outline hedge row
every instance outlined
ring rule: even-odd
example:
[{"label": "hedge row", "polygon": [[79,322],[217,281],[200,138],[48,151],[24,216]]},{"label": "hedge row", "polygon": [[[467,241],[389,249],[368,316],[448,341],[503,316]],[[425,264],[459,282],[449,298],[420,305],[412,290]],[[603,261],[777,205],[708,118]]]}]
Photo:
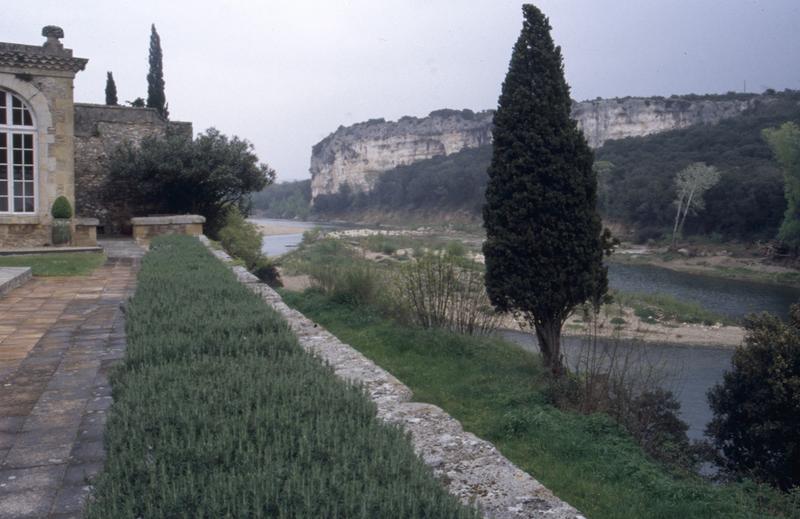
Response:
[{"label": "hedge row", "polygon": [[236,281],[232,274],[193,238],[178,235],[155,240],[139,274],[137,291],[127,308],[128,347],[125,360],[112,375],[114,403],[110,412],[106,437],[108,457],[87,510],[88,518],[183,517],[440,517],[457,518],[477,516],[444,491],[414,452],[404,433],[377,420],[374,406],[360,389],[339,380],[328,367],[303,351],[283,320],[275,312]]}]

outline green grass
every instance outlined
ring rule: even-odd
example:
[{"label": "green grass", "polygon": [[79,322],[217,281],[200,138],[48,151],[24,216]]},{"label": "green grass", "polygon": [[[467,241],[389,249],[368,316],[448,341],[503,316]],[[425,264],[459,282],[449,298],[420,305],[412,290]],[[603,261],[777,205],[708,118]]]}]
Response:
[{"label": "green grass", "polygon": [[105,255],[100,252],[67,253],[55,252],[53,253],[24,255],[0,256],[0,267],[31,267],[33,275],[38,276],[80,276],[88,274],[105,262]]},{"label": "green grass", "polygon": [[614,295],[615,300],[633,309],[636,316],[650,324],[670,322],[711,325],[718,323],[733,324],[732,320],[722,315],[706,309],[699,304],[681,301],[669,295],[657,293],[649,294],[617,292]]},{"label": "green grass", "polygon": [[800,512],[775,492],[751,485],[714,486],[690,474],[672,472],[646,457],[629,436],[606,415],[585,416],[559,410],[549,404],[545,374],[538,357],[497,339],[468,337],[434,330],[423,330],[395,324],[369,309],[337,304],[312,290],[302,294],[283,292],[285,301],[324,326],[396,376],[413,390],[415,400],[436,404],[461,421],[466,429],[492,442],[510,459],[591,518],[740,518],[799,517]]},{"label": "green grass", "polygon": [[448,495],[415,453],[403,432],[378,420],[372,403],[359,388],[336,378],[332,369],[302,350],[284,320],[258,297],[237,282],[231,272],[192,237],[172,236],[155,239],[139,273],[137,290],[126,311],[128,346],[123,364],[112,375],[113,402],[106,431],[107,459],[85,516],[89,518],[236,518],[240,517],[331,518],[476,518],[475,512]]}]

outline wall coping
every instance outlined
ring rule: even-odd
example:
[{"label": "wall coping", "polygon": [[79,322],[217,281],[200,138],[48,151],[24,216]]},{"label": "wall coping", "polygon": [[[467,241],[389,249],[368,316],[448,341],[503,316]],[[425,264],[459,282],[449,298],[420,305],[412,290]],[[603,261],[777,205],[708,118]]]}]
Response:
[{"label": "wall coping", "polygon": [[205,223],[206,219],[200,215],[175,215],[171,216],[161,216],[139,217],[131,218],[131,224],[135,226],[146,226],[178,224],[200,224]]}]

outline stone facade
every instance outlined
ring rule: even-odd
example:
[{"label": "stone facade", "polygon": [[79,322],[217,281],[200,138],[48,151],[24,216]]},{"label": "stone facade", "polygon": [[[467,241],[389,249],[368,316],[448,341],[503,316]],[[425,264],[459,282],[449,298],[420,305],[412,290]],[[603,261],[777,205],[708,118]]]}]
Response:
[{"label": "stone facade", "polygon": [[0,247],[49,245],[51,241],[49,229],[51,222],[50,209],[55,198],[64,195],[74,207],[75,200],[74,181],[74,126],[73,81],[77,72],[84,69],[88,60],[73,57],[71,49],[65,49],[58,39],[63,36],[63,31],[54,27],[45,27],[43,34],[48,40],[41,46],[24,45],[0,42],[0,89],[19,98],[31,112],[35,127],[35,210],[31,213],[0,213]]},{"label": "stone facade", "polygon": [[107,234],[129,233],[131,231],[126,208],[107,207],[102,200],[101,192],[108,174],[108,158],[115,149],[127,142],[137,145],[147,137],[163,138],[169,136],[179,136],[192,139],[192,124],[187,122],[172,122],[165,119],[155,109],[75,103],[75,165],[76,209],[82,215],[98,218],[101,231]]},{"label": "stone facade", "polygon": [[[0,42],[0,96],[7,92],[23,101],[32,115],[35,128],[35,211],[26,213],[0,212],[0,248],[17,247],[35,247],[52,244],[50,208],[56,197],[63,195],[68,199],[79,217],[71,224],[73,235],[72,245],[96,245],[96,229],[88,229],[92,222],[105,233],[128,233],[132,230],[127,216],[136,209],[107,207],[102,202],[101,191],[108,174],[108,158],[115,149],[127,141],[137,145],[146,137],[180,136],[192,139],[192,123],[167,121],[155,109],[73,103],[73,81],[76,73],[84,68],[88,60],[73,57],[71,49],[65,49],[59,40],[65,35],[59,27],[47,26],[42,33],[48,40],[41,46],[25,45]],[[29,127],[24,130],[31,134],[33,129]]]}]

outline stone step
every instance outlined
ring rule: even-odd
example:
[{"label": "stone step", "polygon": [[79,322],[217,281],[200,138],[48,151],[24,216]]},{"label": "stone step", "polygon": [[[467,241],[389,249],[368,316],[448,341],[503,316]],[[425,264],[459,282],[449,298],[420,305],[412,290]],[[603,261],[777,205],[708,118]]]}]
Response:
[{"label": "stone step", "polygon": [[0,298],[15,288],[22,285],[27,281],[32,278],[32,271],[30,267],[0,267]]}]

